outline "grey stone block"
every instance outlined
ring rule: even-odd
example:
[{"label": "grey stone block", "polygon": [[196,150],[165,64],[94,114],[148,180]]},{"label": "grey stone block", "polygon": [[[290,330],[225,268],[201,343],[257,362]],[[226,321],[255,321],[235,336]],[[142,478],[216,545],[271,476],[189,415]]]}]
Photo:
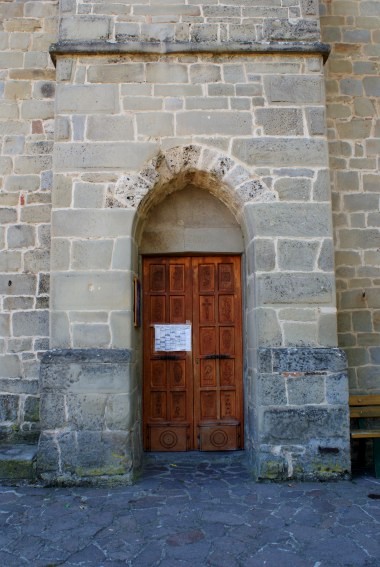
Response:
[{"label": "grey stone block", "polygon": [[256,120],[256,124],[262,126],[265,135],[287,135],[291,136],[296,135],[303,135],[304,133],[302,109],[267,108],[263,109],[257,109],[254,114]]},{"label": "grey stone block", "polygon": [[235,156],[247,164],[259,167],[270,165],[276,167],[288,165],[289,166],[313,166],[326,167],[328,162],[327,155],[327,148],[325,140],[302,138],[297,139],[287,138],[238,138],[233,141],[232,151]]},{"label": "grey stone block", "polygon": [[334,405],[347,405],[348,403],[349,392],[347,374],[345,373],[335,374],[326,376],[326,403]]},{"label": "grey stone block", "polygon": [[84,393],[86,394],[68,392],[65,397],[66,401],[67,420],[70,425],[70,428],[76,431],[102,431],[105,427],[105,419],[104,417],[107,400],[107,396],[96,393]]},{"label": "grey stone block", "polygon": [[145,78],[144,63],[120,63],[114,64],[110,63],[106,65],[98,64],[100,65],[90,65],[87,74],[88,81],[94,83],[141,83],[145,82]]},{"label": "grey stone block", "polygon": [[281,270],[290,271],[311,271],[315,269],[316,262],[320,244],[318,241],[288,240],[279,240],[277,248],[278,250],[278,265]]},{"label": "grey stone block", "polygon": [[49,311],[31,311],[29,312],[15,312],[12,316],[13,332],[15,336],[49,336]]},{"label": "grey stone block", "polygon": [[110,268],[111,264],[113,248],[113,240],[109,239],[110,240],[77,240],[72,243],[72,258],[71,267],[75,270],[88,270],[97,269],[106,270]]},{"label": "grey stone block", "polygon": [[283,406],[287,405],[287,400],[285,382],[284,377],[274,374],[275,375],[267,374],[262,374],[257,376],[257,398],[261,406]]},{"label": "grey stone block", "polygon": [[316,40],[320,39],[320,34],[319,23],[317,19],[298,19],[294,21],[289,21],[288,19],[280,18],[266,18],[263,22],[263,38],[271,40],[294,40],[298,41],[307,40]]},{"label": "grey stone block", "polygon": [[64,350],[50,351],[45,354],[41,362],[41,387],[43,392],[65,392],[69,391],[73,393],[84,394],[89,392],[103,394],[109,394],[128,393],[132,391],[130,368],[131,354],[129,350],[107,349],[77,349],[73,350]]},{"label": "grey stone block", "polygon": [[291,408],[264,409],[263,414],[263,440],[271,441],[278,444],[282,441],[300,444],[311,441],[316,437],[321,438],[340,438],[347,439],[349,434],[348,407],[329,407],[307,406],[299,409]]},{"label": "grey stone block", "polygon": [[0,394],[0,422],[10,421],[15,422],[18,417],[19,399],[19,395],[5,394]]},{"label": "grey stone block", "polygon": [[138,170],[142,169],[145,162],[154,157],[158,150],[157,144],[152,142],[126,142],[82,143],[56,143],[56,171],[60,172],[76,170],[81,171],[99,171],[112,169],[133,170]]},{"label": "grey stone block", "polygon": [[[257,334],[256,339],[259,347],[263,347],[271,345],[273,347],[282,345],[282,336],[277,315],[275,311],[276,310],[260,308],[255,310],[254,314],[249,323],[250,325],[254,320],[255,328],[260,329],[260,333]],[[254,335],[254,329],[249,334],[253,339]]]},{"label": "grey stone block", "polygon": [[266,91],[271,102],[304,103],[323,103],[323,82],[322,77],[318,76],[282,75],[266,77],[264,81]]},{"label": "grey stone block", "polygon": [[21,377],[21,366],[19,357],[15,354],[5,354],[0,356],[0,377],[8,378],[12,378]]},{"label": "grey stone block", "polygon": [[262,275],[257,276],[257,296],[259,304],[265,304],[272,303],[276,304],[287,303],[329,303],[333,301],[334,283],[334,279],[332,275],[323,274],[285,273],[280,274]]},{"label": "grey stone block", "polygon": [[110,330],[108,324],[103,325],[101,324],[75,324],[72,326],[73,346],[75,348],[105,348],[110,345],[111,337]]},{"label": "grey stone block", "polygon": [[307,376],[304,375],[300,376],[290,376],[286,378],[288,401],[289,405],[298,405],[302,406],[312,404],[323,404],[325,401],[325,377],[320,375],[312,376]]},{"label": "grey stone block", "polygon": [[247,253],[248,259],[248,265],[249,273],[253,273],[256,271],[272,271],[275,267],[276,256],[275,252],[275,248],[273,240],[267,239],[256,239],[251,242]]},{"label": "grey stone block", "polygon": [[61,40],[76,40],[79,38],[82,40],[91,40],[108,39],[110,31],[110,18],[103,15],[102,16],[86,15],[76,15],[74,16],[63,16],[60,21],[59,34]]},{"label": "grey stone block", "polygon": [[65,396],[58,392],[53,392],[45,391],[41,394],[40,409],[40,416],[41,428],[44,430],[53,430],[68,426],[66,417],[65,402]]},{"label": "grey stone block", "polygon": [[131,280],[122,272],[92,272],[53,274],[52,283],[51,305],[54,310],[62,311],[69,310],[120,310],[131,308],[132,294],[131,290],[132,284]]},{"label": "grey stone block", "polygon": [[58,210],[54,211],[52,216],[53,226],[53,237],[74,237],[86,239],[91,238],[95,239],[120,237],[124,236],[129,237],[132,231],[132,226],[135,216],[135,211],[130,209],[104,209],[100,210],[94,209],[88,209],[72,210]]},{"label": "grey stone block", "polygon": [[189,111],[177,113],[177,135],[194,135],[210,134],[233,135],[252,134],[252,117],[250,113],[242,112],[234,112],[230,111],[220,112],[216,111],[208,113],[204,111]]},{"label": "grey stone block", "polygon": [[249,228],[249,232],[254,236],[267,237],[304,237],[311,238],[331,235],[331,229],[330,208],[328,204],[310,203],[276,203],[274,202],[269,205],[260,203],[254,204],[247,203],[244,208],[244,215]]},{"label": "grey stone block", "polygon": [[112,113],[118,110],[118,90],[116,86],[112,85],[60,85],[57,94],[57,113],[64,114],[89,114]]},{"label": "grey stone block", "polygon": [[39,422],[39,397],[35,396],[27,396],[24,403],[24,420],[31,422]]},{"label": "grey stone block", "polygon": [[37,460],[37,471],[40,475],[44,474],[48,474],[50,472],[58,470],[59,466],[59,448],[55,440],[55,436],[51,432],[43,431],[40,436],[38,445]]},{"label": "grey stone block", "polygon": [[[118,116],[107,115],[105,116],[102,115],[98,116],[89,116],[87,124],[87,136],[90,140],[99,141],[103,140],[106,141],[118,141],[132,140],[134,137],[134,129],[132,116],[124,116],[116,115]],[[93,112],[93,106],[91,106],[91,112]]]}]

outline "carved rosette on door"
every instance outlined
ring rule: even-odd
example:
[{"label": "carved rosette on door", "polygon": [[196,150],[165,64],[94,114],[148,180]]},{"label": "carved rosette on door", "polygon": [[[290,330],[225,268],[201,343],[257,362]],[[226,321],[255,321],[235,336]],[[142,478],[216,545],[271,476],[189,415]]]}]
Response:
[{"label": "carved rosette on door", "polygon": [[[144,448],[149,451],[181,451],[192,450],[215,451],[240,449],[243,445],[242,360],[241,291],[240,257],[236,256],[144,258],[143,268],[144,316]],[[192,322],[192,351],[154,352],[154,324],[183,324]]]}]

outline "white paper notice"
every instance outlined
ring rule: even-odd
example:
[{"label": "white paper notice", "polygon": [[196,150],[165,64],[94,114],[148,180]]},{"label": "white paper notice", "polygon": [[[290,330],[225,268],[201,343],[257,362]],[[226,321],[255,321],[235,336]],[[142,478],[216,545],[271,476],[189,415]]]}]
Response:
[{"label": "white paper notice", "polygon": [[154,324],[155,332],[155,346],[154,344],[155,351],[165,351],[169,352],[178,351],[191,351],[191,324],[180,324],[166,325]]}]

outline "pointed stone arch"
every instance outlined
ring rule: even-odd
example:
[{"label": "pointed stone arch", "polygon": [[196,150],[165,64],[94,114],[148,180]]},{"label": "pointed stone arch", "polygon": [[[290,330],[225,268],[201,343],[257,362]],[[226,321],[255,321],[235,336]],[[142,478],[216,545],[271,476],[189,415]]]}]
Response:
[{"label": "pointed stone arch", "polygon": [[108,203],[109,207],[123,207],[137,210],[140,218],[145,216],[151,207],[162,201],[166,196],[190,183],[208,191],[222,201],[236,217],[240,216],[241,210],[247,202],[266,202],[276,200],[276,193],[268,188],[264,181],[236,160],[216,149],[200,145],[191,145],[174,147],[158,155],[150,161],[142,171],[122,176],[115,185],[113,191],[109,194]]}]

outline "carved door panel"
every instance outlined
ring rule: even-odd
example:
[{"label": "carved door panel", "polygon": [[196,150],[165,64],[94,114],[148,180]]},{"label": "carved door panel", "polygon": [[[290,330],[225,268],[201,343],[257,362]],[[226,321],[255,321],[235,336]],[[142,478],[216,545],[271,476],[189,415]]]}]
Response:
[{"label": "carved door panel", "polygon": [[[242,353],[240,257],[213,257],[187,257],[145,258],[143,263],[144,323],[144,446],[147,451],[182,451],[198,449],[206,451],[238,449],[242,447]],[[154,352],[154,324],[180,324],[188,321],[192,323],[192,352]]]},{"label": "carved door panel", "polygon": [[242,447],[242,423],[243,419],[242,396],[242,346],[240,257],[193,258],[193,321],[194,325],[193,348],[195,362],[194,383],[194,417],[200,450],[210,451],[238,449]]}]

